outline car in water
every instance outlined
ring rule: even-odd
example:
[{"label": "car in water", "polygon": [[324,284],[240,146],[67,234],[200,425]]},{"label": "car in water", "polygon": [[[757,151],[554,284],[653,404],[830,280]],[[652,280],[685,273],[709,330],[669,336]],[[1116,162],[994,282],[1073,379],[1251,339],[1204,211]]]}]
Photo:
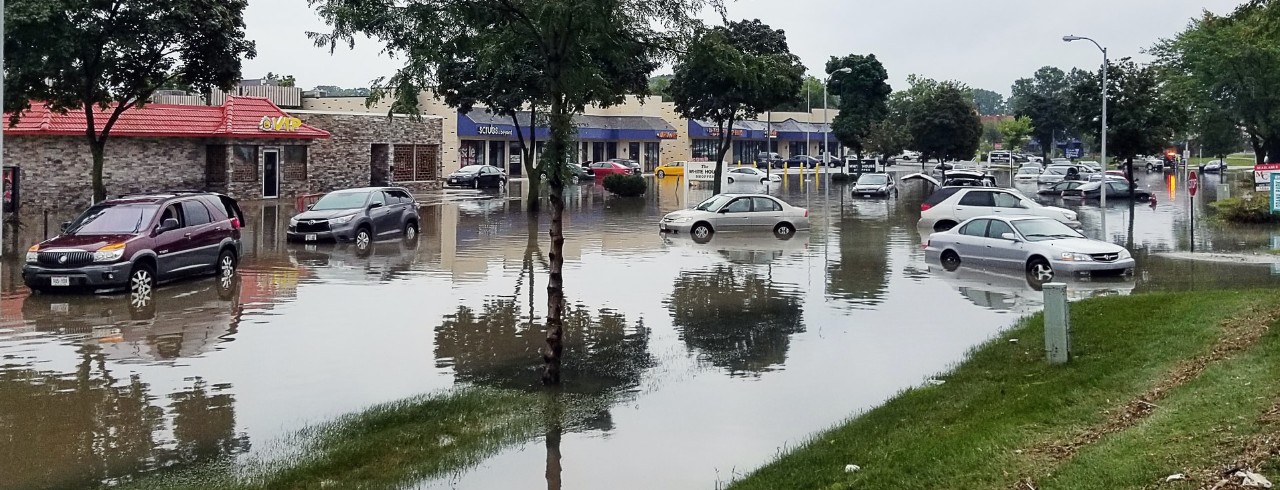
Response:
[{"label": "car in water", "polygon": [[733,231],[756,232],[772,232],[777,238],[790,239],[796,232],[810,229],[808,209],[795,207],[775,197],[761,194],[719,194],[704,201],[693,208],[668,213],[659,223],[659,230],[664,233],[687,234],[696,241],[709,241],[714,233]]},{"label": "car in water", "polygon": [[507,182],[507,174],[497,167],[486,165],[467,165],[448,175],[445,180],[447,185],[451,187],[469,187],[474,189],[487,188],[499,188]]},{"label": "car in water", "polygon": [[594,177],[602,179],[611,175],[640,175],[638,170],[625,164],[609,161],[591,163],[586,165],[587,169],[591,172]]},{"label": "car in water", "polygon": [[909,180],[922,180],[931,184],[936,187],[996,187],[995,177],[981,171],[969,170],[953,170],[947,172],[942,180],[926,174],[920,173],[915,173],[904,176],[901,180],[905,182]]},{"label": "car in water", "polygon": [[763,183],[770,182],[780,182],[782,178],[781,174],[768,172],[752,167],[736,167],[725,172],[726,182],[732,184],[736,182],[759,182]]},{"label": "car in water", "polygon": [[621,158],[614,158],[607,160],[615,163],[619,163],[629,167],[634,175],[641,175],[643,172],[643,166],[638,162],[634,160],[627,159]]},{"label": "car in water", "polygon": [[1014,178],[1015,181],[1037,181],[1042,170],[1039,164],[1033,164],[1030,166],[1023,166],[1015,173]]},{"label": "car in water", "polygon": [[684,161],[678,161],[674,162],[669,162],[658,166],[655,170],[655,177],[659,178],[663,178],[669,175],[672,176],[683,176],[686,162]]},{"label": "car in water", "polygon": [[887,173],[868,173],[860,176],[853,186],[850,194],[854,197],[868,197],[875,196],[886,197],[897,193],[896,184],[892,175]]},{"label": "car in water", "polygon": [[293,242],[353,242],[358,249],[368,249],[375,240],[391,236],[402,236],[409,241],[415,239],[420,229],[420,219],[416,200],[406,189],[397,187],[370,187],[335,191],[325,195],[303,212],[290,219],[286,234],[287,240]]},{"label": "car in water", "polygon": [[[1120,199],[1131,199],[1139,201],[1149,201],[1154,197],[1151,192],[1141,189],[1131,189],[1131,185],[1127,181],[1109,180],[1106,184],[1106,195],[1109,200]],[[1062,191],[1062,198],[1072,198],[1089,200],[1100,199],[1103,186],[1101,181],[1088,183],[1069,190]]]},{"label": "car in water", "polygon": [[1207,162],[1199,167],[1202,173],[1217,173],[1225,171],[1227,168],[1227,161],[1219,159]]},{"label": "car in water", "polygon": [[[1105,172],[1106,180],[1128,183],[1129,181],[1124,171],[1116,170],[1109,170]],[[1104,173],[1096,173],[1089,175],[1087,180],[1090,182],[1099,182],[1103,180]]]},{"label": "car in water", "polygon": [[756,167],[763,167],[767,166],[775,168],[783,168],[785,165],[785,159],[775,152],[757,152],[755,160]]},{"label": "car in water", "polygon": [[[567,163],[564,168],[564,172],[562,175],[564,182],[571,184],[576,184],[591,180],[593,175],[590,169],[573,163]],[[549,181],[548,175],[544,174],[540,176],[540,181],[545,183]]]},{"label": "car in water", "polygon": [[1119,245],[1087,238],[1074,229],[1054,219],[1032,216],[980,216],[966,220],[952,229],[930,234],[925,247],[927,259],[939,261],[946,269],[953,270],[966,263],[982,267],[1011,268],[1024,271],[1031,284],[1042,285],[1052,281],[1059,274],[1118,275],[1132,273],[1135,263],[1129,250]]},{"label": "car in water", "polygon": [[938,189],[921,204],[921,217],[918,224],[920,228],[936,231],[945,231],[968,219],[980,216],[1040,216],[1054,219],[1072,227],[1080,227],[1076,212],[1058,207],[1044,206],[1029,199],[1016,191],[1008,189],[969,187],[943,187]]},{"label": "car in water", "polygon": [[217,193],[176,191],[162,193],[129,195],[95,204],[71,221],[64,223],[59,235],[28,248],[22,272],[23,282],[36,292],[54,292],[83,290],[98,292],[126,289],[135,301],[149,301],[153,289],[160,283],[202,274],[234,275],[242,251],[241,232],[244,216],[234,199]]},{"label": "car in water", "polygon": [[821,161],[817,158],[805,155],[795,155],[786,159],[783,164],[783,167],[787,168],[791,168],[795,167],[813,169],[820,165]]},{"label": "car in water", "polygon": [[1066,180],[1041,188],[1037,192],[1038,195],[1044,195],[1061,196],[1064,191],[1076,188],[1089,183],[1085,181],[1075,180]]}]

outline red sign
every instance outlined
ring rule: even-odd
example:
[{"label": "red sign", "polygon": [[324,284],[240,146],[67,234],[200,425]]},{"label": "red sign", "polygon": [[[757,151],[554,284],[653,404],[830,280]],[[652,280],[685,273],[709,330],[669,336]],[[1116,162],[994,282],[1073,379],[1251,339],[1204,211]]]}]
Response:
[{"label": "red sign", "polygon": [[1195,171],[1189,172],[1187,185],[1190,196],[1195,197],[1198,187],[1198,177]]},{"label": "red sign", "polygon": [[674,131],[661,131],[656,134],[659,139],[675,139],[678,137],[678,133]]},{"label": "red sign", "polygon": [[994,145],[994,149],[997,150],[1001,150],[1003,146],[1002,143],[995,143]]}]

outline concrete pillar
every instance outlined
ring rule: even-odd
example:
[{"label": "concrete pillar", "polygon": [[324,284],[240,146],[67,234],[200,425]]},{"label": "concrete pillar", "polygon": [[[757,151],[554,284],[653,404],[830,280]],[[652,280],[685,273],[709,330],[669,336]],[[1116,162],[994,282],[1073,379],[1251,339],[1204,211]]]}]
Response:
[{"label": "concrete pillar", "polygon": [[1043,285],[1044,301],[1044,323],[1046,355],[1050,364],[1062,364],[1068,362],[1070,357],[1070,323],[1069,306],[1066,293],[1066,283],[1049,283]]}]

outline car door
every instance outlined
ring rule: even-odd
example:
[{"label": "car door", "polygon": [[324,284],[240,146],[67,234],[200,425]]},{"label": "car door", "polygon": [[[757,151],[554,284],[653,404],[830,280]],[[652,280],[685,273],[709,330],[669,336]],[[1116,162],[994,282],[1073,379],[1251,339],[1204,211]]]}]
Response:
[{"label": "car door", "polygon": [[1003,237],[1005,233],[1017,235],[1011,226],[1003,220],[991,220],[987,227],[984,254],[990,263],[1007,267],[1020,266],[1024,257],[1023,243],[1019,240],[1011,240]]},{"label": "car door", "polygon": [[162,226],[167,219],[176,219],[179,226],[170,230],[157,233],[154,238],[157,268],[156,275],[162,279],[172,278],[192,262],[188,253],[182,253],[189,248],[189,239],[185,231],[180,203],[174,203],[165,207],[161,214],[156,226]]},{"label": "car door", "polygon": [[712,225],[714,229],[728,231],[741,231],[750,229],[750,223],[752,207],[751,198],[747,197],[739,197],[722,207],[716,215]]},{"label": "car door", "polygon": [[395,212],[389,204],[387,197],[383,191],[373,191],[370,196],[368,206],[370,206],[369,215],[374,227],[374,234],[377,236],[387,235],[399,231],[399,224],[396,220]]},{"label": "car door", "polygon": [[1021,197],[1005,191],[992,191],[992,198],[994,206],[991,213],[998,216],[1016,216],[1032,214],[1029,209],[1023,207]]},{"label": "car door", "polygon": [[973,264],[987,264],[985,236],[990,219],[977,219],[964,224],[956,233],[954,237],[955,243],[955,250],[960,256],[962,262]]},{"label": "car door", "polygon": [[771,231],[777,224],[783,220],[782,214],[783,210],[782,206],[772,199],[765,197],[752,197],[752,211],[748,220],[749,226],[752,230],[756,230]]},{"label": "car door", "polygon": [[386,190],[384,193],[386,205],[389,209],[387,224],[393,230],[402,232],[405,221],[405,216],[407,209],[407,203],[409,200],[407,195],[402,196],[402,192],[394,190]]},{"label": "car door", "polygon": [[216,263],[220,242],[217,226],[213,221],[211,211],[198,199],[180,201],[184,219],[183,236],[187,239],[183,253],[189,256],[184,260],[183,273],[193,273],[211,270]]},{"label": "car door", "polygon": [[960,199],[954,209],[954,220],[961,221],[980,216],[991,215],[994,207],[994,191],[982,190],[968,190]]}]

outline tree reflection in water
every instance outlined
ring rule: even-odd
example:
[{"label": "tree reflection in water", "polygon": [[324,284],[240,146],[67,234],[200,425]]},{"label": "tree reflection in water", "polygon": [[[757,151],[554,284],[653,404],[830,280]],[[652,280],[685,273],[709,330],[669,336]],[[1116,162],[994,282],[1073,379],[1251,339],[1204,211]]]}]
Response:
[{"label": "tree reflection in water", "polygon": [[839,228],[840,245],[839,250],[840,256],[838,261],[829,262],[827,266],[828,282],[827,292],[829,296],[846,301],[856,306],[873,306],[879,304],[887,291],[889,270],[888,258],[889,228],[888,224],[882,220],[860,220],[855,223],[846,221]]},{"label": "tree reflection in water", "polygon": [[95,345],[82,346],[77,371],[66,374],[12,366],[0,369],[0,488],[42,489],[49,488],[84,488],[97,486],[99,482],[125,479],[158,469],[209,462],[248,450],[248,436],[236,434],[233,396],[219,393],[223,387],[211,388],[200,379],[191,388],[171,395],[172,441],[164,440],[166,409],[152,404],[155,397],[137,375],[117,380],[107,368],[105,357]]},{"label": "tree reflection in water", "polygon": [[700,359],[714,366],[728,370],[731,375],[757,375],[784,363],[791,335],[804,332],[802,298],[797,291],[779,287],[769,278],[747,267],[718,265],[707,270],[684,273],[675,282],[672,295],[667,303],[675,324],[688,347],[699,352]]}]

